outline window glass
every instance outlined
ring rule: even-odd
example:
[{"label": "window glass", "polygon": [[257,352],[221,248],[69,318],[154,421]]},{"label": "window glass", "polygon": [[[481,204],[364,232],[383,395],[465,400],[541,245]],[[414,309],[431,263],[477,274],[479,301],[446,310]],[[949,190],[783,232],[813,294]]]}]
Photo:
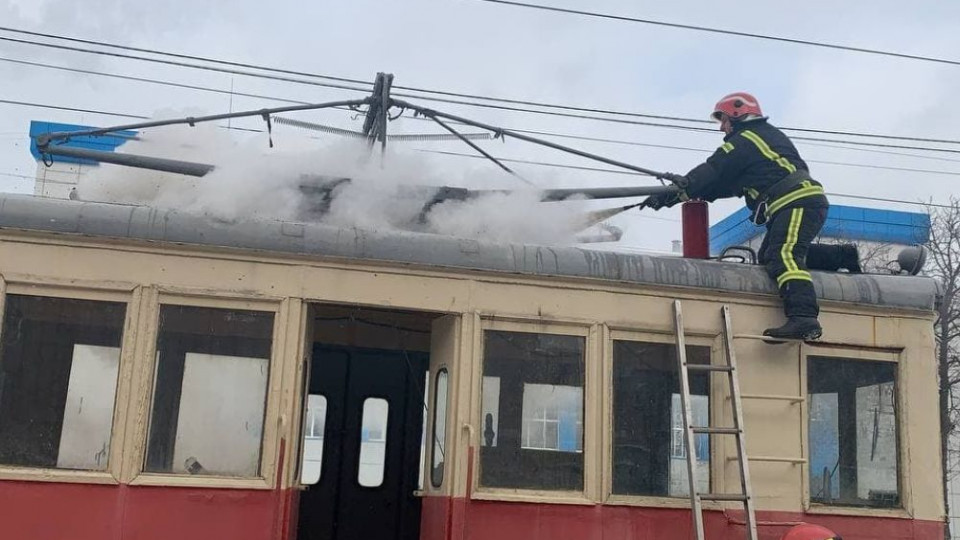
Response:
[{"label": "window glass", "polygon": [[[689,497],[687,458],[675,345],[616,340],[613,349],[613,493],[627,495]],[[703,426],[709,425],[709,374],[692,372],[690,377],[693,424]],[[705,433],[695,436],[696,447],[698,491],[708,492],[710,475],[710,439]],[[710,364],[710,347],[687,346],[687,359],[689,363]]]},{"label": "window glass", "polygon": [[874,362],[810,356],[808,362],[810,485],[811,500],[816,503],[853,506],[895,507],[900,505],[899,488],[896,389],[896,363]]},{"label": "window glass", "polygon": [[274,317],[274,313],[186,306],[162,305],[160,314],[155,381],[145,469],[150,472],[245,477],[259,477],[262,440]]},{"label": "window glass", "polygon": [[321,477],[325,427],[327,408],[327,400],[325,396],[317,394],[310,394],[308,398],[306,414],[304,421],[303,462],[301,468],[301,484],[312,485],[317,483]]},{"label": "window glass", "polygon": [[497,445],[497,433],[494,427],[499,425],[500,377],[484,376],[482,383],[482,413],[483,421],[482,446],[492,447]]},{"label": "window glass", "polygon": [[583,490],[583,383],[585,338],[576,336],[498,331],[485,331],[484,338],[481,469],[481,482],[483,486],[496,487],[562,490]]},{"label": "window glass", "polygon": [[382,484],[384,475],[389,405],[387,401],[381,398],[365,398],[363,405],[362,413],[361,442],[358,472],[358,483],[364,487],[378,487]]},{"label": "window glass", "polygon": [[424,412],[422,422],[421,439],[419,472],[418,477],[418,490],[423,490],[425,479],[425,470],[427,454],[427,438],[428,434],[427,427],[428,415],[429,411],[426,405],[429,399],[428,395],[430,380],[430,373],[428,369],[425,375],[423,390],[423,404]]},{"label": "window glass", "polygon": [[125,303],[8,294],[6,298],[0,347],[0,463],[8,465],[90,470],[107,470],[125,312]]},{"label": "window glass", "polygon": [[439,371],[436,382],[434,406],[435,413],[433,431],[433,437],[434,441],[431,474],[431,482],[434,487],[441,487],[443,479],[445,459],[444,450],[446,424],[448,381],[448,371],[444,368]]}]

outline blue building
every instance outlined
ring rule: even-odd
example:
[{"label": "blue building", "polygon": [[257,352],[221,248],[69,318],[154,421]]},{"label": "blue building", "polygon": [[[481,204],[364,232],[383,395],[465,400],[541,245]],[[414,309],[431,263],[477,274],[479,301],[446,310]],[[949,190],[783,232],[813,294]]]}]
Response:
[{"label": "blue building", "polygon": [[[57,198],[67,198],[73,188],[77,186],[81,177],[89,171],[91,167],[98,167],[99,163],[93,161],[64,156],[41,155],[35,143],[35,137],[46,133],[94,129],[96,127],[40,121],[31,121],[30,128],[31,145],[30,150],[38,165],[35,183],[34,195]],[[136,136],[136,132],[126,131],[108,135],[93,137],[76,137],[60,144],[65,146],[111,152]]]},{"label": "blue building", "polygon": [[[855,243],[859,245],[861,254],[877,254],[885,261],[890,259],[882,257],[889,250],[928,242],[930,234],[930,219],[927,213],[897,211],[838,205],[831,205],[827,218],[818,240],[824,243]],[[762,226],[756,226],[749,220],[749,212],[745,207],[716,223],[710,229],[710,255],[719,255],[726,247],[747,245],[755,249],[759,247],[766,229]]]}]

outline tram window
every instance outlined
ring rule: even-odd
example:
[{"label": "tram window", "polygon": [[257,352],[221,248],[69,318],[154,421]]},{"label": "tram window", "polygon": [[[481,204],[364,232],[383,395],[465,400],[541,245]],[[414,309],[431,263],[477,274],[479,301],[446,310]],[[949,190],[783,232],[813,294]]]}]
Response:
[{"label": "tram window", "polygon": [[122,303],[8,294],[6,298],[0,358],[0,464],[6,465],[103,471],[107,468],[116,392],[125,309]]},{"label": "tram window", "polygon": [[491,487],[581,491],[583,487],[583,391],[585,338],[576,336],[498,331],[486,331],[484,337],[484,353],[482,403],[483,421],[481,455],[481,485]]},{"label": "tram window", "polygon": [[[425,477],[426,457],[427,459],[428,415],[429,411],[425,410],[422,419],[420,457],[418,479],[418,491],[422,491],[424,487]],[[423,403],[425,408],[429,398],[430,373],[428,369],[425,374],[423,389]]]},{"label": "tram window", "polygon": [[317,394],[309,394],[308,399],[303,431],[303,454],[301,470],[301,484],[308,485],[316,484],[321,476],[324,445],[324,438],[327,407],[327,400],[325,396]]},{"label": "tram window", "polygon": [[[613,345],[613,493],[625,495],[689,497],[689,488],[686,445],[684,437],[680,389],[675,345],[667,344],[616,340]],[[709,425],[709,375],[705,373],[690,373],[690,379],[693,422],[697,425]],[[710,441],[708,435],[696,435],[697,483],[698,491],[708,492],[710,484]],[[687,358],[689,363],[710,364],[710,347],[687,346]]]},{"label": "tram window", "polygon": [[482,446],[490,447],[497,446],[497,431],[493,426],[499,426],[499,407],[500,377],[483,376],[482,385],[483,394],[482,399],[482,417],[483,421],[482,442]]},{"label": "tram window", "polygon": [[810,490],[812,503],[851,506],[896,507],[900,505],[899,485],[896,386],[896,363],[876,362],[810,356],[808,361]]},{"label": "tram window", "polygon": [[157,362],[145,470],[150,472],[241,477],[257,477],[259,473],[274,313],[171,305],[162,305],[160,313],[160,325],[157,346]]},{"label": "tram window", "polygon": [[434,407],[435,415],[433,429],[433,446],[431,474],[431,484],[435,487],[440,487],[443,481],[445,460],[444,445],[445,441],[448,383],[448,371],[444,368],[438,372],[436,381]]},{"label": "tram window", "polygon": [[381,398],[366,398],[363,403],[361,426],[361,442],[358,471],[358,482],[361,486],[371,488],[380,486],[384,480],[385,458],[389,405],[387,401]]}]

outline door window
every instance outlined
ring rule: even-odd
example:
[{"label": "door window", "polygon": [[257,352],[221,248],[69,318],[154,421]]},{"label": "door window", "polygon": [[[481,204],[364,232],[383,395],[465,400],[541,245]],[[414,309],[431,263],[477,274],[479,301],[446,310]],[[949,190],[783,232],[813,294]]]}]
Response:
[{"label": "door window", "polygon": [[363,404],[361,428],[361,444],[359,457],[358,482],[362,487],[379,487],[383,482],[384,475],[389,405],[385,399],[379,398],[366,398]]},{"label": "door window", "polygon": [[327,407],[327,397],[317,394],[309,394],[306,413],[304,421],[303,452],[301,471],[301,483],[305,485],[312,485],[317,483],[321,477]]}]

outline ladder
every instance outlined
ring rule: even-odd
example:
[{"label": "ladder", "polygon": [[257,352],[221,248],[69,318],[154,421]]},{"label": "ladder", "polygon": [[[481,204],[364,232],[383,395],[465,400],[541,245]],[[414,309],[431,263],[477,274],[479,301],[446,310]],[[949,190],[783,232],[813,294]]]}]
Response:
[{"label": "ladder", "polygon": [[[687,364],[683,318],[680,300],[674,300],[676,346],[678,367],[680,378],[682,413],[685,438],[688,476],[695,540],[704,540],[702,501],[740,502],[744,505],[747,540],[758,540],[754,502],[745,447],[742,406],[733,341],[731,318],[729,306],[722,306],[723,334],[726,364]],[[697,488],[697,469],[695,443],[695,434],[718,435],[731,435],[735,437],[739,467],[741,493],[698,493]],[[693,426],[689,377],[690,372],[717,372],[726,373],[730,388],[733,422],[733,427]]]}]

